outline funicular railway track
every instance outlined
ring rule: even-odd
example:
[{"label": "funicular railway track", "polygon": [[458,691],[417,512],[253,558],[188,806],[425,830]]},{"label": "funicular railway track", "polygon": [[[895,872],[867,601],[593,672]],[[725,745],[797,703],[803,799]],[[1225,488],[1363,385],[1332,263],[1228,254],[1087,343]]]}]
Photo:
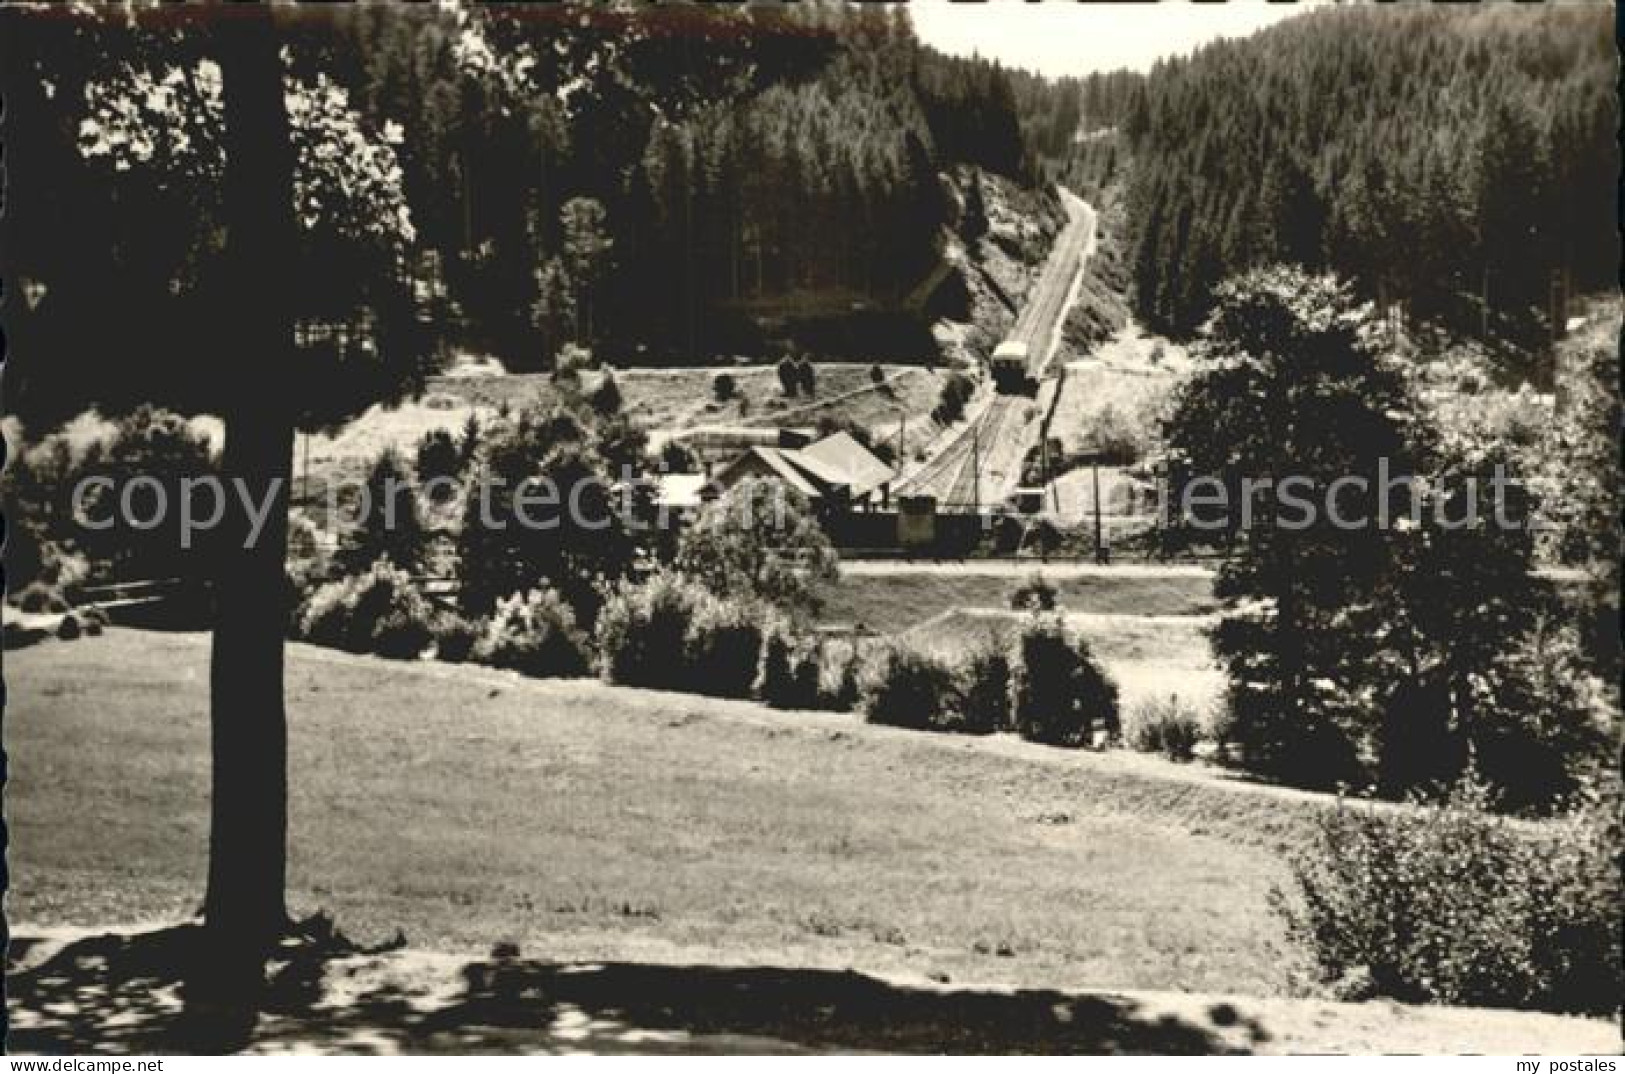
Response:
[{"label": "funicular railway track", "polygon": [[1080,203],[1073,211],[1073,218],[1060,235],[1028,302],[1018,316],[1008,338],[1028,346],[1030,377],[1041,377],[1052,350],[1054,339],[1083,259],[1093,238],[1095,226],[1094,214]]},{"label": "funicular railway track", "polygon": [[[945,444],[917,470],[899,484],[902,495],[932,496],[941,508],[970,510],[1001,501],[1019,479],[1024,453],[1020,432],[1032,408],[1026,395],[993,393],[963,430]],[[1039,378],[1046,366],[1078,272],[1094,236],[1095,214],[1080,201],[1069,197],[1068,204],[1072,219],[1058,238],[1043,271],[1007,338],[1027,345],[1029,377]]]},{"label": "funicular railway track", "polygon": [[1024,398],[995,394],[968,427],[946,445],[905,483],[904,492],[909,495],[932,495],[942,507],[973,508],[988,499],[994,485],[1005,476],[994,471],[987,453],[1006,441],[1022,418]]}]

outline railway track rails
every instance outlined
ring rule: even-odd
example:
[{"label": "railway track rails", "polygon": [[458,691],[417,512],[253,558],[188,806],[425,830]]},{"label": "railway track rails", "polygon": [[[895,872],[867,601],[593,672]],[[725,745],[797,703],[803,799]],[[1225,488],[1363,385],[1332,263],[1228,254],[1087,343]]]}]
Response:
[{"label": "railway track rails", "polygon": [[[1001,501],[1019,480],[1023,451],[1019,434],[1027,417],[1029,400],[1025,396],[994,394],[965,428],[901,484],[898,491],[906,495],[931,495],[944,507],[976,507]],[[1027,304],[1023,307],[1008,338],[1028,345],[1030,375],[1039,378],[1048,362],[1078,271],[1094,235],[1094,215],[1080,205],[1061,233]]]}]

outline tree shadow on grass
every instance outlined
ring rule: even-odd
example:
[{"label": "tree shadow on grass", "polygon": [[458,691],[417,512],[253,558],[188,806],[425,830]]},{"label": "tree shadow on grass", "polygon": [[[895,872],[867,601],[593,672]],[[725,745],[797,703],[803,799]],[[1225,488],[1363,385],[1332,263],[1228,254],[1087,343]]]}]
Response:
[{"label": "tree shadow on grass", "polygon": [[1259,1025],[1214,1016],[1209,1026],[1146,1010],[1127,997],[1042,990],[987,991],[906,986],[855,973],[784,968],[616,963],[563,964],[504,957],[466,961],[406,952],[333,958],[331,952],[287,950],[270,967],[259,1017],[235,1023],[205,997],[187,996],[182,976],[200,952],[201,928],[181,926],[143,933],[99,935],[47,946],[37,939],[14,939],[8,962],[9,1050],[42,1053],[176,1053],[304,1050],[326,1052],[559,1052],[772,1053],[873,1051],[913,1053],[1234,1053],[1268,1037]]}]

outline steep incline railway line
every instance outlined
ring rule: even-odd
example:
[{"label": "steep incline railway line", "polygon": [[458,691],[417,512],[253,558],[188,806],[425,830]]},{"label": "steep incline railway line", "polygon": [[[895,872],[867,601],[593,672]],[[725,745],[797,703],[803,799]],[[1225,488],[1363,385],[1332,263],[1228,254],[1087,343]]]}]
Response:
[{"label": "steep incline railway line", "polygon": [[[942,507],[971,508],[1001,502],[1019,480],[1027,438],[1022,434],[1032,407],[1027,396],[1001,393],[992,395],[962,431],[941,447],[936,454],[898,485],[902,495],[932,495]],[[1064,193],[1070,217],[1007,340],[1026,347],[1026,377],[1041,378],[1049,359],[1076,280],[1095,236],[1095,214],[1083,201]]]},{"label": "steep incline railway line", "polygon": [[1010,333],[1009,339],[1026,345],[1029,357],[1028,375],[1040,378],[1052,350],[1058,328],[1082,262],[1094,237],[1095,214],[1080,202],[1069,200],[1068,205],[1073,218],[1059,237],[1039,280]]}]

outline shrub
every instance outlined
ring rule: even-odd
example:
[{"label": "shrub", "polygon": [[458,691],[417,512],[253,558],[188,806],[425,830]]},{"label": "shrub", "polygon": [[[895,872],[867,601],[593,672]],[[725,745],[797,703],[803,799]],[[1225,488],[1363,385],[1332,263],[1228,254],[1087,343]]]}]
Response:
[{"label": "shrub", "polygon": [[57,636],[60,640],[69,641],[77,639],[82,634],[82,628],[79,618],[71,612],[62,617],[57,628]]},{"label": "shrub", "polygon": [[421,654],[432,639],[433,608],[408,574],[382,558],[360,573],[318,587],[308,600],[300,617],[299,634],[315,644],[398,658],[413,658]]},{"label": "shrub", "polygon": [[684,667],[682,678],[693,691],[713,696],[748,698],[756,681],[761,660],[765,627],[762,610],[753,602],[727,600],[704,594],[703,599],[696,602],[684,639]]},{"label": "shrub", "polygon": [[812,709],[821,707],[824,655],[821,643],[813,642],[799,646],[793,655],[792,666],[792,696],[795,708]]},{"label": "shrub", "polygon": [[780,483],[762,478],[748,478],[703,507],[694,523],[683,530],[676,559],[679,569],[717,595],[805,611],[816,610],[825,586],[838,576],[838,556],[809,502],[800,493]]},{"label": "shrub", "polygon": [[476,645],[486,633],[486,620],[469,617],[457,612],[445,611],[435,617],[431,625],[436,659],[452,663],[462,663],[471,659]]},{"label": "shrub", "polygon": [[701,464],[697,455],[679,440],[669,440],[662,447],[659,455],[661,471],[674,474],[692,474],[700,472]]},{"label": "shrub", "polygon": [[1291,862],[1294,893],[1272,892],[1272,904],[1313,957],[1322,979],[1344,995],[1385,995],[1401,1001],[1542,1008],[1553,1011],[1604,1014],[1617,1012],[1621,996],[1619,810],[1617,783],[1599,802],[1540,826],[1489,815],[1489,792],[1470,775],[1439,806],[1384,810],[1341,807],[1320,817],[1312,843]]},{"label": "shrub", "polygon": [[1147,699],[1137,707],[1130,721],[1127,739],[1132,748],[1141,752],[1159,753],[1176,762],[1187,762],[1195,758],[1194,749],[1201,736],[1201,721],[1191,707],[1181,702],[1175,694],[1164,698]]},{"label": "shrub", "polygon": [[796,396],[799,388],[799,380],[794,359],[787,355],[777,363],[776,371],[780,384],[782,393],[786,396],[792,398]]},{"label": "shrub", "polygon": [[1008,729],[1012,723],[1011,689],[1012,669],[1009,654],[1003,647],[990,644],[971,653],[965,664],[962,707],[963,731],[973,734],[990,734]]},{"label": "shrub", "polygon": [[962,373],[955,372],[950,374],[941,387],[938,402],[932,412],[932,418],[942,425],[950,425],[962,418],[966,405],[974,391],[974,383]]},{"label": "shrub", "polygon": [[588,403],[600,416],[609,416],[619,413],[623,400],[618,384],[612,373],[606,371],[598,384],[588,396]]},{"label": "shrub", "polygon": [[424,525],[414,485],[404,464],[392,448],[386,447],[373,462],[364,483],[364,511],[356,528],[348,534],[339,555],[341,562],[353,569],[360,569],[383,558],[407,568],[418,568],[428,554],[429,535]]},{"label": "shrub", "polygon": [[798,642],[782,622],[770,630],[763,644],[761,672],[757,688],[758,696],[770,706],[786,709],[836,708],[839,685],[827,692],[824,687],[825,649],[820,641]]},{"label": "shrub", "polygon": [[720,403],[725,403],[734,398],[737,387],[736,381],[731,373],[721,372],[715,375],[712,380],[712,390],[715,400]]},{"label": "shrub", "polygon": [[574,611],[554,589],[544,587],[512,595],[499,601],[472,650],[472,658],[475,662],[517,671],[535,677],[584,675],[590,664],[586,638],[577,627]]},{"label": "shrub", "polygon": [[428,431],[416,447],[415,466],[418,481],[425,486],[432,481],[456,480],[461,474],[463,467],[463,452],[450,432],[442,429]]},{"label": "shrub", "polygon": [[606,680],[616,684],[654,688],[681,689],[685,687],[685,637],[698,605],[707,595],[703,589],[681,575],[662,572],[639,584],[623,583],[614,590],[601,608],[596,625],[601,672]]},{"label": "shrub", "polygon": [[1039,572],[1035,572],[1011,593],[1009,600],[1010,607],[1017,611],[1046,612],[1054,611],[1058,604],[1058,592],[1055,586],[1049,582]]},{"label": "shrub", "polygon": [[[186,487],[185,481],[214,474],[216,465],[210,440],[181,415],[144,404],[119,419],[108,437],[87,446],[66,489],[78,486],[78,478],[105,477],[114,483],[108,487],[83,486],[90,492],[84,510],[87,517],[114,520],[112,525],[94,530],[73,526],[71,534],[45,533],[48,537],[69,540],[94,564],[97,577],[146,578],[189,576],[202,571],[209,539],[183,543],[180,526],[187,513],[176,508],[183,498],[190,498],[191,519],[209,518],[213,505],[201,487]],[[123,511],[113,511],[112,497],[130,493],[129,481],[136,477],[156,481],[170,507],[153,527],[137,526]],[[156,503],[138,496],[138,513],[144,513]]]},{"label": "shrub", "polygon": [[826,649],[823,654],[818,702],[818,707],[834,711],[853,712],[861,706],[863,694],[860,655],[855,645],[838,661],[832,658]]},{"label": "shrub", "polygon": [[887,379],[884,371],[880,365],[876,364],[872,364],[869,369],[868,375],[871,383],[877,386],[883,385]]},{"label": "shrub", "polygon": [[35,581],[30,583],[19,592],[15,599],[17,607],[24,612],[35,613],[60,613],[68,611],[70,606],[58,587],[44,582]]},{"label": "shrub", "polygon": [[887,650],[877,663],[864,691],[864,706],[869,722],[919,730],[929,730],[943,727],[953,722],[956,694],[953,671],[948,664],[931,655],[903,647],[894,647]]},{"label": "shrub", "polygon": [[757,696],[765,703],[776,708],[794,708],[796,683],[792,664],[793,656],[793,642],[783,630],[774,630],[769,633],[763,645],[760,676],[757,686]]},{"label": "shrub", "polygon": [[1034,616],[1023,628],[1018,641],[1018,658],[1014,679],[1014,724],[1024,738],[1051,745],[1078,747],[1092,745],[1097,725],[1111,738],[1117,732],[1117,688],[1102,670],[1085,642],[1071,638],[1057,616]]}]

